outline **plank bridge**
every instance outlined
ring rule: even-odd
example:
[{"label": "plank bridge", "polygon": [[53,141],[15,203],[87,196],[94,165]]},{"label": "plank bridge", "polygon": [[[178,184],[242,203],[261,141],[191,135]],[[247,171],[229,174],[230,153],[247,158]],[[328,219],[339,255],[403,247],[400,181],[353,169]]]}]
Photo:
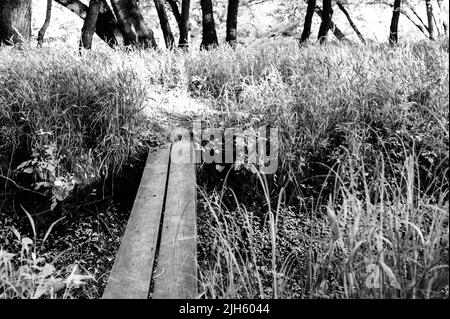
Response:
[{"label": "plank bridge", "polygon": [[[132,210],[106,287],[102,299],[145,299],[149,298],[158,299],[180,299],[195,298],[197,294],[196,221],[196,182],[195,163],[190,143],[184,142],[177,142],[168,147],[149,153]],[[176,143],[184,143],[184,150],[188,147],[190,160],[181,161],[174,154],[174,147]]]}]

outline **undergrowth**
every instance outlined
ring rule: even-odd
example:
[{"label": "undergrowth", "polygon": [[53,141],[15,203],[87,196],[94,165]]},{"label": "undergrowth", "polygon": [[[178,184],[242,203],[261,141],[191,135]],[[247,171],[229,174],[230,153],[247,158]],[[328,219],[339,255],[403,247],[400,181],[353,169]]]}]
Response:
[{"label": "undergrowth", "polygon": [[266,125],[279,128],[278,170],[275,174],[261,177],[251,173],[251,164],[244,172],[236,165],[228,165],[223,173],[213,165],[202,165],[199,180],[204,189],[199,195],[201,290],[209,298],[448,298],[448,118],[449,75],[448,70],[448,39],[438,43],[418,42],[396,47],[382,46],[355,47],[339,45],[296,47],[293,43],[282,45],[268,45],[232,50],[222,49],[192,57],[188,64],[192,74],[190,88],[194,93],[211,97],[216,108],[222,111],[220,119],[211,119],[207,125],[246,128]]},{"label": "undergrowth", "polygon": [[[223,171],[215,169],[215,165],[202,165],[199,175],[199,243],[200,286],[205,297],[348,298],[425,298],[448,297],[448,101],[449,95],[448,38],[437,41],[409,43],[395,47],[384,45],[353,46],[334,43],[298,47],[295,41],[263,41],[233,49],[224,47],[208,51],[175,52],[115,51],[90,52],[81,56],[67,50],[23,48],[0,48],[0,179],[5,196],[10,191],[45,195],[48,200],[35,209],[65,212],[66,203],[120,171],[122,166],[142,154],[149,145],[155,146],[167,140],[170,130],[161,127],[162,111],[156,109],[153,94],[170,96],[171,91],[182,91],[207,104],[217,112],[197,115],[205,127],[257,128],[266,124],[279,129],[278,169],[274,175],[257,175],[250,165],[227,165]],[[1,210],[17,211],[14,200]]]}]

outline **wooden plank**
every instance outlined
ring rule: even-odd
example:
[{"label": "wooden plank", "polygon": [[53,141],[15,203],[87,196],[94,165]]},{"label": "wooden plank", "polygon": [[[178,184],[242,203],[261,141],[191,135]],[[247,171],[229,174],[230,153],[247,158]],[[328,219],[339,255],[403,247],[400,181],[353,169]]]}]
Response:
[{"label": "wooden plank", "polygon": [[[195,161],[187,160],[183,163],[177,163],[171,159],[170,170],[167,192],[167,197],[157,265],[154,280],[154,289],[152,298],[159,299],[180,299],[195,298],[197,294],[197,271],[196,226],[196,184]],[[179,143],[189,143],[187,142],[176,142]],[[176,149],[175,144],[172,149]]]},{"label": "wooden plank", "polygon": [[169,148],[164,148],[149,154],[147,160],[135,201],[112,269],[108,284],[103,295],[103,299],[113,299],[117,298],[124,299],[130,298],[139,299],[147,299],[148,297],[156,248],[166,186],[166,182],[169,162]]}]

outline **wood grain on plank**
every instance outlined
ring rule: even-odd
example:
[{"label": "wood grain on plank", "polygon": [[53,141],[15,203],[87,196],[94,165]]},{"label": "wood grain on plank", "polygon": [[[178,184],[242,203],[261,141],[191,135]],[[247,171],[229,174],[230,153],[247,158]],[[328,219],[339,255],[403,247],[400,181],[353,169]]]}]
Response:
[{"label": "wood grain on plank", "polygon": [[[197,272],[196,227],[196,185],[195,162],[191,160],[185,161],[175,161],[171,160],[166,202],[162,232],[157,265],[154,280],[154,289],[152,298],[159,299],[178,299],[195,298],[197,294]],[[193,150],[192,145],[188,142],[175,142],[172,150],[178,149],[176,143],[186,143],[185,146]]]},{"label": "wood grain on plank", "polygon": [[155,255],[159,228],[165,192],[168,167],[169,165],[169,148],[164,148],[152,153],[149,153],[134,204],[112,269],[108,284],[103,295],[103,299],[125,299],[129,298],[138,299],[147,299],[149,292],[153,266]]}]

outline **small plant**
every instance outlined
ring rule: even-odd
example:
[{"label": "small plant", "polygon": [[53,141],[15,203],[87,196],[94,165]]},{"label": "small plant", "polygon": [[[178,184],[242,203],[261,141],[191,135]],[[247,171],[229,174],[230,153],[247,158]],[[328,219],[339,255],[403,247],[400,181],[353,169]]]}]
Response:
[{"label": "small plant", "polygon": [[21,299],[58,298],[70,298],[73,290],[78,288],[82,285],[86,284],[86,281],[92,279],[92,276],[83,274],[76,264],[64,271],[57,271],[53,265],[47,262],[45,257],[37,255],[33,248],[35,244],[30,238],[26,237],[18,238],[22,246],[19,254],[13,254],[0,248],[0,299],[8,299],[17,298]]},{"label": "small plant", "polygon": [[[21,299],[58,298],[70,298],[73,291],[83,285],[94,277],[84,271],[80,271],[79,266],[75,264],[68,267],[64,270],[57,270],[52,263],[47,262],[45,254],[40,254],[37,244],[34,221],[29,213],[24,209],[32,227],[34,234],[35,240],[23,236],[14,228],[11,229],[16,238],[15,240],[20,248],[20,252],[11,253],[0,247],[0,299],[6,299],[17,298]],[[54,226],[60,220],[56,220],[48,229],[42,241],[41,245],[43,245],[50,234]]]},{"label": "small plant", "polygon": [[35,148],[31,154],[32,159],[24,162],[19,165],[16,170],[19,173],[32,174],[36,181],[34,184],[34,190],[38,191],[42,188],[49,189],[51,193],[51,211],[55,208],[58,203],[64,201],[71,193],[77,184],[82,184],[81,180],[68,172],[62,167],[63,156],[56,158],[56,145],[53,143],[49,145],[44,145],[43,152],[38,152]]}]

